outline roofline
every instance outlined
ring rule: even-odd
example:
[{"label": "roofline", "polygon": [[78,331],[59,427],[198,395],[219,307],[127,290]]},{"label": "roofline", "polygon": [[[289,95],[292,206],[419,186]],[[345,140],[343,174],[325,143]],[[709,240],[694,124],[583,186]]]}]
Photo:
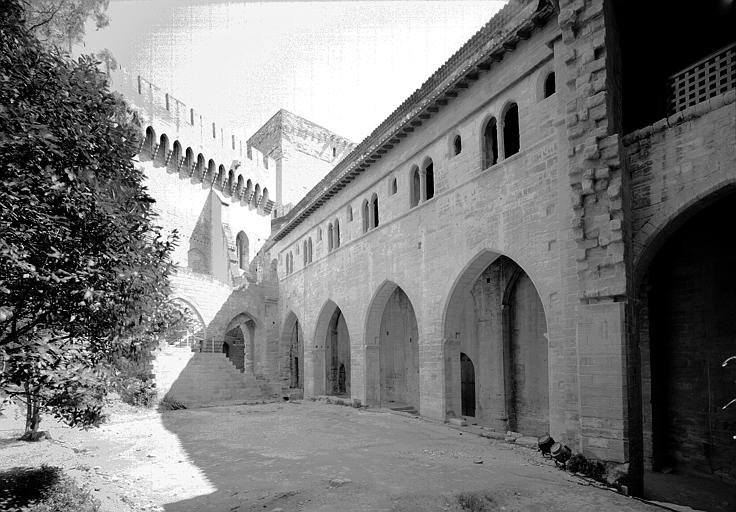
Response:
[{"label": "roofline", "polygon": [[533,31],[545,25],[556,11],[551,0],[539,0],[536,9],[504,34],[503,30],[512,19],[529,7],[533,0],[511,0],[435,72],[410,96],[349,154],[328,173],[286,216],[286,222],[272,238],[268,248],[283,238],[323,204],[379,159],[416,128],[445,106],[472,82],[478,80],[480,73],[489,71],[494,63],[502,60],[504,53],[513,51],[520,40],[528,39]]}]

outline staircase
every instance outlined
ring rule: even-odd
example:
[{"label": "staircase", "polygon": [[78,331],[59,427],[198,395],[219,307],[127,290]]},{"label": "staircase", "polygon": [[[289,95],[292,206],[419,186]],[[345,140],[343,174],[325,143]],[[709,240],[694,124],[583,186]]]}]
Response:
[{"label": "staircase", "polygon": [[240,372],[223,353],[193,353],[187,348],[167,347],[158,357],[155,367],[157,387],[160,393],[184,404],[189,408],[204,407],[229,403],[269,399],[278,397],[280,388],[266,381]]}]

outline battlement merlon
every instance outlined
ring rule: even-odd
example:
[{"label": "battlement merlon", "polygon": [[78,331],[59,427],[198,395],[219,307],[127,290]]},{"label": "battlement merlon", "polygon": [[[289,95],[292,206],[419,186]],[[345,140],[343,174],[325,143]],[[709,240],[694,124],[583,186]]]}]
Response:
[{"label": "battlement merlon", "polygon": [[276,189],[274,175],[275,161],[254,147],[248,145],[247,140],[230,127],[214,121],[139,75],[130,74],[124,67],[109,73],[111,88],[122,94],[136,110],[143,130],[149,125],[160,135],[166,134],[172,145],[177,139],[183,148],[191,148],[195,155],[202,154],[208,160],[213,160],[230,169],[235,162],[239,162],[241,174],[272,189]]}]

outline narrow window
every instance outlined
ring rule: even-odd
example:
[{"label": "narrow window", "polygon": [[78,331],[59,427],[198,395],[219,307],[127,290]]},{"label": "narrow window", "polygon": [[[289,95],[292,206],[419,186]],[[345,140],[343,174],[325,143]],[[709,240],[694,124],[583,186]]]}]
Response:
[{"label": "narrow window", "polygon": [[411,179],[411,190],[410,207],[414,207],[418,205],[420,197],[420,178],[419,169],[416,167],[414,167],[412,172]]},{"label": "narrow window", "polygon": [[349,204],[346,208],[346,213],[348,221],[348,222],[352,222],[353,220],[353,213],[352,208]]},{"label": "narrow window", "polygon": [[369,205],[367,200],[366,199],[363,203],[362,210],[362,215],[363,233],[367,232],[369,228],[369,220],[370,214]]},{"label": "narrow window", "polygon": [[393,195],[397,193],[397,181],[395,177],[392,177],[389,183],[389,195]]},{"label": "narrow window", "polygon": [[303,264],[306,266],[308,262],[308,242],[305,240],[303,243]]},{"label": "narrow window", "polygon": [[336,156],[336,147],[333,146],[332,149],[332,155],[334,159]]},{"label": "narrow window", "polygon": [[308,261],[310,264],[313,260],[313,246],[311,236],[308,240]]},{"label": "narrow window", "polygon": [[329,224],[327,234],[328,232],[328,252],[333,250],[334,244],[333,224]]},{"label": "narrow window", "polygon": [[236,148],[235,139],[235,135],[233,135],[231,136],[232,144],[232,149],[235,150]]},{"label": "narrow window", "polygon": [[484,169],[496,164],[498,160],[498,149],[497,124],[495,118],[491,118],[488,122],[484,130],[483,145],[483,157],[484,155],[483,166]]},{"label": "narrow window", "polygon": [[340,231],[339,222],[336,218],[334,225],[334,248],[336,248],[340,247]]},{"label": "narrow window", "polygon": [[249,262],[249,241],[247,235],[242,231],[237,234],[236,240],[236,253],[239,266],[240,269],[246,270],[248,266]]},{"label": "narrow window", "polygon": [[378,198],[376,194],[373,194],[371,201],[371,228],[375,228],[379,226],[379,213]]},{"label": "narrow window", "polygon": [[504,140],[505,158],[518,153],[520,146],[519,121],[518,107],[516,104],[512,104],[507,110],[504,117]]},{"label": "narrow window", "polygon": [[322,241],[322,231],[320,227],[318,230],[318,241]]},{"label": "narrow window", "polygon": [[212,124],[212,136],[214,140],[216,137],[216,126],[214,122]]},{"label": "narrow window", "polygon": [[140,75],[137,78],[137,86],[138,94],[142,94],[142,81]]},{"label": "narrow window", "polygon": [[168,112],[170,109],[170,102],[169,95],[167,92],[165,95],[165,107]]},{"label": "narrow window", "polygon": [[462,144],[460,135],[456,135],[453,141],[453,145],[454,155],[457,155],[461,153],[462,149]]},{"label": "narrow window", "polygon": [[192,109],[190,109],[190,124],[193,126],[195,124],[194,117],[194,110]]},{"label": "narrow window", "polygon": [[555,73],[551,71],[547,76],[544,83],[544,98],[547,98],[556,92]]},{"label": "narrow window", "polygon": [[433,162],[430,160],[425,168],[425,175],[426,197],[427,200],[431,199],[434,195],[434,183],[433,166]]}]

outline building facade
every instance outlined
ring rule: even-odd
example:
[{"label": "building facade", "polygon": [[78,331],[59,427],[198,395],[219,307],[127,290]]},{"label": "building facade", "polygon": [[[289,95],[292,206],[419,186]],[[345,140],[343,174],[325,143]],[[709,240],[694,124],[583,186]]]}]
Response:
[{"label": "building facade", "polygon": [[[643,470],[670,468],[736,482],[736,408],[722,409],[733,396],[734,369],[721,363],[736,352],[736,250],[727,229],[736,211],[736,47],[729,27],[734,26],[734,5],[713,0],[694,12],[685,2],[655,2],[634,6],[618,0],[512,0],[358,146],[283,110],[245,143],[165,96],[142,110],[156,114],[140,152],[166,225],[178,227],[188,237],[175,256],[184,270],[174,279],[178,291],[201,319],[200,346],[225,352],[240,371],[268,383],[268,393],[278,396],[334,395],[364,405],[411,411],[441,421],[462,417],[490,428],[536,436],[548,433],[586,456],[627,465],[630,491],[641,492]],[[708,35],[698,39],[681,37],[694,23],[710,27]],[[129,95],[146,104],[140,81]],[[204,140],[216,156],[198,155]],[[247,252],[238,243],[239,232],[248,238]]]}]

